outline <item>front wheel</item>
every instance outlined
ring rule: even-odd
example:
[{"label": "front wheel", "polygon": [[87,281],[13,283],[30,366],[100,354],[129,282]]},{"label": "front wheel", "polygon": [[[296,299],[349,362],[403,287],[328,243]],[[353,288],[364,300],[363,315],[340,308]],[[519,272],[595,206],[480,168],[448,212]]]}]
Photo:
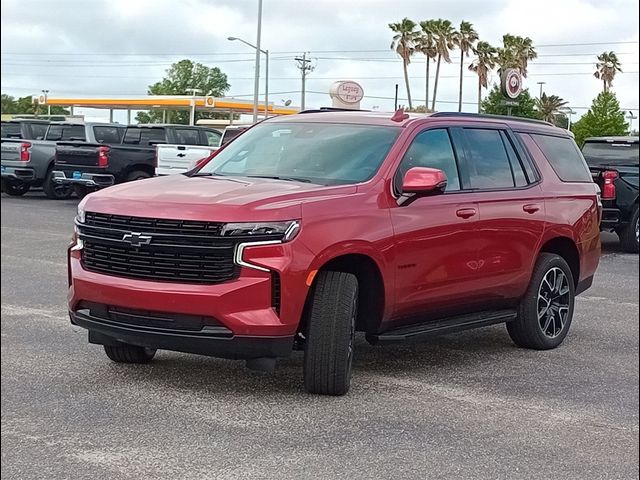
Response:
[{"label": "front wheel", "polygon": [[70,198],[73,192],[73,189],[71,185],[63,184],[59,184],[54,181],[53,171],[49,171],[46,176],[42,187],[45,194],[49,199],[61,200]]},{"label": "front wheel", "polygon": [[357,313],[358,285],[357,279],[353,274],[342,272],[332,272],[328,271],[319,273],[313,290],[308,319],[309,319],[304,359],[304,385],[307,392],[329,395],[343,395],[347,393],[350,386],[355,334],[355,322]]},{"label": "front wheel", "polygon": [[633,253],[638,253],[640,249],[639,248],[639,210],[637,206],[632,215],[630,224],[618,232],[622,247],[626,252]]},{"label": "front wheel", "polygon": [[10,196],[22,196],[27,193],[30,189],[30,185],[26,183],[22,182],[18,182],[12,183],[2,180],[2,192]]},{"label": "front wheel", "polygon": [[117,346],[104,345],[104,349],[107,356],[113,361],[117,363],[124,363],[141,364],[150,362],[153,358],[157,350],[124,343]]},{"label": "front wheel", "polygon": [[515,344],[521,347],[540,350],[552,349],[560,345],[568,333],[573,316],[575,297],[575,289],[573,276],[570,268],[564,259],[558,255],[549,253],[541,253],[536,263],[530,284],[519,307],[517,318],[507,324],[508,333]]}]

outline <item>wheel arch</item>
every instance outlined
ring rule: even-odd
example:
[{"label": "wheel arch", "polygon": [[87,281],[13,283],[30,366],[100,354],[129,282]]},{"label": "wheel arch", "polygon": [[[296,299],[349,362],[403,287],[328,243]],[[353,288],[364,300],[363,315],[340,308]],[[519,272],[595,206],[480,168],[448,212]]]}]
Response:
[{"label": "wheel arch", "polygon": [[569,237],[559,235],[546,240],[539,249],[539,253],[551,253],[561,256],[567,263],[571,271],[575,286],[578,285],[580,277],[580,253],[577,245],[573,239]]}]

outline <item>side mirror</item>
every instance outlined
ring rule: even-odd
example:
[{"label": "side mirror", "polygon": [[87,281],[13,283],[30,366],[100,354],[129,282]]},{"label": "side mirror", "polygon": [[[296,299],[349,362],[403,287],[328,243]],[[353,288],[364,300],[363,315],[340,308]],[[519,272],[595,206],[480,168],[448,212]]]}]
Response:
[{"label": "side mirror", "polygon": [[402,195],[413,194],[414,197],[418,197],[443,193],[446,189],[447,181],[446,175],[442,170],[424,167],[413,167],[406,172],[403,180],[402,189]]}]

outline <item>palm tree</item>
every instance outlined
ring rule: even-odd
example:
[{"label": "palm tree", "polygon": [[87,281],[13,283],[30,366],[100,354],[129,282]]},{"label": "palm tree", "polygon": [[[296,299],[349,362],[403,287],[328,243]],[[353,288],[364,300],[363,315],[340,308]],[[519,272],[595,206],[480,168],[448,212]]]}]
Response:
[{"label": "palm tree", "polygon": [[473,50],[477,58],[469,65],[468,70],[475,72],[478,76],[478,113],[481,113],[482,88],[488,88],[488,81],[490,72],[495,68],[497,60],[497,54],[498,50],[487,42],[482,41],[477,43],[477,44]]},{"label": "palm tree", "polygon": [[507,34],[503,36],[503,47],[498,49],[498,63],[501,71],[511,67],[519,70],[522,76],[526,78],[528,71],[528,62],[533,59],[537,58],[537,53],[533,45],[533,41],[528,37],[523,37]]},{"label": "palm tree", "polygon": [[603,81],[603,88],[604,92],[607,92],[611,86],[617,72],[622,72],[620,63],[616,54],[612,51],[607,52],[605,51],[597,57],[598,61],[596,65],[596,72],[594,72],[594,77]]},{"label": "palm tree", "polygon": [[412,104],[407,67],[414,52],[416,35],[415,29],[416,27],[416,23],[405,17],[401,22],[389,24],[389,27],[395,34],[390,48],[395,51],[402,58],[403,64],[403,69],[409,108],[412,109]]},{"label": "palm tree", "polygon": [[540,118],[545,121],[554,123],[557,117],[562,114],[562,108],[566,106],[568,102],[556,95],[547,96],[544,92],[541,97],[535,100],[537,109],[540,115]]},{"label": "palm tree", "polygon": [[420,51],[426,58],[425,102],[425,108],[428,109],[429,99],[430,64],[432,60],[436,58],[437,54],[435,46],[435,42],[433,30],[434,26],[434,20],[420,21],[420,26],[422,31],[417,38],[416,43],[416,49]]},{"label": "palm tree", "polygon": [[432,110],[435,111],[437,92],[441,61],[443,58],[446,63],[451,63],[450,50],[455,47],[453,40],[456,32],[452,24],[449,20],[438,19],[433,22],[433,31],[435,43],[435,48],[437,55],[437,63],[434,87],[434,92],[432,102]]},{"label": "palm tree", "polygon": [[463,79],[464,57],[469,55],[469,51],[473,49],[475,42],[479,40],[479,35],[470,22],[462,21],[459,30],[453,39],[456,46],[460,49],[461,55],[459,81],[459,92],[458,111],[462,112]]}]

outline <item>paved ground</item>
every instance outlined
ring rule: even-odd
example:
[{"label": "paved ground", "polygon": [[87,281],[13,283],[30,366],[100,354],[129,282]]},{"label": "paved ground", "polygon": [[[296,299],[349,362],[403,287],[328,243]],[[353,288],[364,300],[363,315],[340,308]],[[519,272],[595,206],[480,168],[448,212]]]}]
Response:
[{"label": "paved ground", "polygon": [[571,332],[562,348],[547,353],[515,349],[502,326],[438,338],[430,342],[380,348],[359,343],[351,394],[340,399],[307,395],[301,389],[301,355],[281,362],[274,376],[249,373],[241,363],[161,351],[151,366],[121,366],[109,362],[99,347],[87,345],[85,332],[69,325],[65,310],[66,271],[64,257],[76,201],[52,202],[35,193],[21,199],[1,198],[2,369],[2,477],[9,479],[68,478],[72,479],[209,478],[239,479],[360,478],[485,478],[626,479],[638,477],[638,255],[621,254],[609,235],[595,286],[579,299]]}]

